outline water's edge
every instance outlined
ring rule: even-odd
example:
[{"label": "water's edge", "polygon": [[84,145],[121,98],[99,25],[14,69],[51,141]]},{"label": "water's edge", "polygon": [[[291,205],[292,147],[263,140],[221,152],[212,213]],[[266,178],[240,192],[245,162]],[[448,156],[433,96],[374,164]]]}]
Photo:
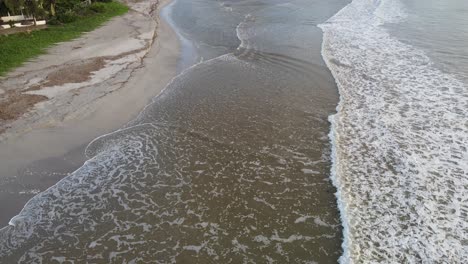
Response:
[{"label": "water's edge", "polygon": [[[172,8],[178,0],[167,0],[166,2],[161,3],[162,7],[159,11],[158,15],[158,19],[160,19],[167,23],[176,34],[179,42],[181,52],[180,52],[177,65],[178,74],[172,78],[172,80],[165,85],[165,88],[160,91],[140,112],[140,114],[149,106],[153,103],[156,98],[163,94],[167,87],[169,87],[174,80],[191,68],[199,64],[198,62],[198,54],[197,54],[193,44],[188,39],[184,37],[179,28],[178,29],[171,17]],[[134,120],[132,119],[124,126],[116,129],[115,131],[105,134],[99,136],[88,143],[85,149],[85,155],[87,159],[79,168],[69,173],[69,175],[61,179],[51,186],[34,196],[26,202],[21,211],[16,215],[12,217],[7,225],[0,228],[0,233],[11,227],[16,227],[15,222],[23,218],[22,215],[27,215],[26,211],[28,206],[32,201],[40,198],[44,194],[48,192],[57,186],[64,184],[87,164],[93,161],[94,155],[89,157],[87,148],[97,140],[103,137],[117,133],[135,126],[127,126]]]},{"label": "water's edge", "polygon": [[[326,43],[328,41],[327,34],[323,28],[319,25],[323,32],[322,39],[322,46],[321,53],[323,60],[330,71],[335,81],[339,96],[339,100],[336,109],[336,113],[329,116],[330,130],[329,135],[328,133],[331,150],[331,161],[330,178],[332,183],[336,190],[335,196],[338,209],[339,210],[342,227],[342,255],[338,261],[339,263],[343,263],[349,259],[349,252],[348,247],[349,243],[349,228],[346,210],[346,204],[342,198],[343,195],[340,187],[339,164],[337,144],[338,144],[339,136],[337,132],[337,118],[338,120],[343,99],[340,92],[339,80],[334,72],[329,60],[329,54],[327,54]],[[350,3],[337,12],[337,14],[349,6],[352,3]]]}]

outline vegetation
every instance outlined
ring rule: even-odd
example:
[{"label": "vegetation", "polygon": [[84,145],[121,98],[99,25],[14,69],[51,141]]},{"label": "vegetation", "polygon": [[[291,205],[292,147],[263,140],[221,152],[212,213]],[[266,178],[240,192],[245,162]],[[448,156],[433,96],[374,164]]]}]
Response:
[{"label": "vegetation", "polygon": [[22,14],[35,21],[37,19],[56,20],[63,23],[70,23],[70,17],[77,18],[86,14],[89,9],[89,7],[96,3],[92,2],[103,2],[108,3],[113,1],[111,0],[0,0],[0,15],[7,15],[5,14],[17,15]]},{"label": "vegetation", "polygon": [[[0,36],[0,75],[4,74],[9,70],[20,65],[26,61],[43,53],[47,47],[57,43],[70,40],[78,37],[81,33],[91,31],[99,26],[106,21],[115,16],[124,14],[128,11],[128,7],[118,2],[111,2],[103,3],[99,2],[83,5],[81,1],[69,0],[56,0],[56,5],[55,7],[56,15],[52,17],[48,11],[49,21],[49,27],[43,30],[34,31],[27,33],[20,33],[9,35]],[[71,2],[79,2],[78,6],[71,4]],[[26,1],[35,1],[33,0],[23,0]]]}]

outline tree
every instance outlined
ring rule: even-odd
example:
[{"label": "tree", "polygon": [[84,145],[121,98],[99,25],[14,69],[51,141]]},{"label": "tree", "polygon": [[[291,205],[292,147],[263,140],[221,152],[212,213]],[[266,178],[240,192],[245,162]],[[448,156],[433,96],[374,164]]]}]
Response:
[{"label": "tree", "polygon": [[6,5],[5,4],[4,0],[0,0],[0,16],[8,15],[8,9]]},{"label": "tree", "polygon": [[16,14],[20,13],[22,9],[24,6],[24,0],[3,0],[7,8],[8,8],[11,13]]},{"label": "tree", "polygon": [[6,6],[11,12],[16,14],[25,12],[27,16],[31,16],[33,18],[34,24],[35,26],[38,17],[43,17],[45,14],[44,10],[42,7],[43,4],[42,0],[2,0],[0,1],[4,1],[4,2]]},{"label": "tree", "polygon": [[40,2],[37,0],[24,0],[25,9],[27,13],[27,15],[32,16],[34,23],[35,27],[37,22],[37,17],[42,16],[44,15],[44,11],[42,7],[42,2]]},{"label": "tree", "polygon": [[50,9],[50,15],[52,16],[56,16],[56,7],[55,9],[56,4],[56,0],[49,0],[48,3],[49,1]]}]

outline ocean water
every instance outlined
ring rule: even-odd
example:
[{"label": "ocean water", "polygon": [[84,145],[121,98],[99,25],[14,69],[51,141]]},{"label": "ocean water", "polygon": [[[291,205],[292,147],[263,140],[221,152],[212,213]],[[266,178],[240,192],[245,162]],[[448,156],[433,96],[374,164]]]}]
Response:
[{"label": "ocean water", "polygon": [[176,0],[164,14],[176,28],[185,50],[179,64],[181,72],[153,102],[146,107],[137,118],[118,131],[95,139],[86,149],[88,160],[81,168],[29,201],[20,214],[11,219],[10,225],[0,230],[0,263],[70,262],[118,263],[335,263],[342,253],[342,229],[330,174],[331,167],[328,116],[335,112],[338,96],[334,80],[321,56],[322,32],[318,27],[348,2],[340,0],[326,1],[294,0],[290,1],[256,0],[242,1]]},{"label": "ocean water", "polygon": [[468,151],[468,84],[467,80],[468,60],[468,6],[466,1],[384,0],[380,1],[355,0],[321,26],[324,32],[323,55],[337,82],[340,93],[340,101],[337,114],[331,117],[332,129],[330,136],[333,143],[333,180],[338,191],[337,195],[344,228],[344,235],[342,263],[468,263]]},{"label": "ocean water", "polygon": [[10,221],[10,225],[0,230],[0,263],[41,262],[141,263],[337,263],[441,263],[468,263],[468,45],[468,2],[461,0],[361,0],[345,1],[293,0],[289,1],[263,0],[175,0],[163,14],[177,30],[184,48],[179,64],[181,73],[125,128],[93,140],[85,151],[89,159],[81,168],[29,201],[21,213]]}]

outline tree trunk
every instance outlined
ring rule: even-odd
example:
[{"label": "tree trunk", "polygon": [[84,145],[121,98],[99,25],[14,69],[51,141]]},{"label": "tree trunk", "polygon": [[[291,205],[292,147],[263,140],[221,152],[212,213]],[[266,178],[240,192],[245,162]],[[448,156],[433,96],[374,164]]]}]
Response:
[{"label": "tree trunk", "polygon": [[50,11],[52,16],[56,16],[55,5],[55,3],[51,3],[50,6]]}]

